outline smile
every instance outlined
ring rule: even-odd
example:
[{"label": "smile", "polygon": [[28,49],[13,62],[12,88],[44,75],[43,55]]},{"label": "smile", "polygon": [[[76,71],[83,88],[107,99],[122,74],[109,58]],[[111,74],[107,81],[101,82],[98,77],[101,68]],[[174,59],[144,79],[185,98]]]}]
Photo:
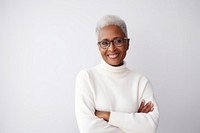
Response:
[{"label": "smile", "polygon": [[118,57],[120,55],[118,54],[108,54],[107,56],[112,59],[114,59]]}]

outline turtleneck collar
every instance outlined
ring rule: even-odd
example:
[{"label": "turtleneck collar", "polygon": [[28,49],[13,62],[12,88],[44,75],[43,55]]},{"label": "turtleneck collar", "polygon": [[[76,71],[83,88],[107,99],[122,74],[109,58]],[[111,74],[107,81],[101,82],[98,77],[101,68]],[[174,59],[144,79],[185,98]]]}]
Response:
[{"label": "turtleneck collar", "polygon": [[102,59],[101,60],[101,64],[97,66],[99,67],[102,72],[102,69],[104,73],[110,75],[111,76],[120,77],[126,75],[128,72],[128,70],[126,66],[126,62],[124,60],[123,65],[118,66],[114,66],[110,65],[107,63]]}]

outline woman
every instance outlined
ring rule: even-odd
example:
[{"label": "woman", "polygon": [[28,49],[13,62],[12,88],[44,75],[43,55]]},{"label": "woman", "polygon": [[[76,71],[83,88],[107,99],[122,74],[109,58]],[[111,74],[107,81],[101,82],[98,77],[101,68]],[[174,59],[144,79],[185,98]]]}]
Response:
[{"label": "woman", "polygon": [[150,82],[147,78],[142,75],[127,68],[124,59],[126,57],[126,53],[129,47],[129,39],[127,35],[127,31],[125,22],[120,18],[116,16],[111,15],[107,15],[100,19],[97,24],[96,31],[98,39],[98,45],[101,56],[102,57],[101,64],[89,69],[83,70],[78,74],[76,81],[76,86],[75,107],[77,120],[79,128],[81,133],[155,133],[157,128],[159,118],[159,114],[158,107],[154,98],[153,93]]}]

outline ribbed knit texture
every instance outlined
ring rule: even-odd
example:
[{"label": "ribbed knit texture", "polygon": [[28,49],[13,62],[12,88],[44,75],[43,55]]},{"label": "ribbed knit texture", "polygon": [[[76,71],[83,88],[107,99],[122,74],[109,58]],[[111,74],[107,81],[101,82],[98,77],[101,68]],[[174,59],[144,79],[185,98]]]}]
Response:
[{"label": "ribbed knit texture", "polygon": [[[77,120],[79,128],[81,133],[137,133],[155,133],[157,128],[159,118],[159,114],[158,107],[154,98],[152,88],[150,83],[148,79],[142,75],[138,73],[132,71],[127,68],[125,61],[122,66],[114,67],[108,64],[102,60],[102,63],[92,68],[85,70],[80,71],[77,77],[76,82],[76,86],[75,107]],[[147,114],[145,113],[136,113],[143,98],[147,102],[152,101],[154,105],[154,111]],[[111,112],[109,122],[107,122],[95,116],[95,110]]]}]

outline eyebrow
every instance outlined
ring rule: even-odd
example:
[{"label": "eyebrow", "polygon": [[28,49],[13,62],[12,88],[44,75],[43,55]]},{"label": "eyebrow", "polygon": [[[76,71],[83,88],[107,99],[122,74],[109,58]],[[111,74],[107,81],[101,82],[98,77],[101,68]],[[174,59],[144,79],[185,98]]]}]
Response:
[{"label": "eyebrow", "polygon": [[[117,36],[119,37],[114,37],[112,40],[119,38],[124,38],[126,37],[121,37]],[[107,40],[112,41],[106,38],[104,39],[103,39],[100,41]]]}]

